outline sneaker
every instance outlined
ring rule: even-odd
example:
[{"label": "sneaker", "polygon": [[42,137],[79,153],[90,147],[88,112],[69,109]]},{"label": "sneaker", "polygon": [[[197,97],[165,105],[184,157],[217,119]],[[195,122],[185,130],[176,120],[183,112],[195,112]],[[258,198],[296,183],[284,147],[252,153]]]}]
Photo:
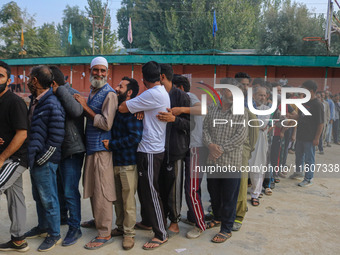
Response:
[{"label": "sneaker", "polygon": [[47,237],[47,229],[41,229],[37,226],[33,228],[24,234],[25,237],[28,238],[43,237]]},{"label": "sneaker", "polygon": [[75,244],[77,241],[82,235],[82,233],[80,229],[79,228],[75,228],[70,226],[65,238],[64,239],[62,243],[62,246],[69,246]]},{"label": "sneaker", "polygon": [[324,151],[319,151],[320,156],[321,155],[324,155]]},{"label": "sneaker", "polygon": [[204,231],[199,228],[195,227],[193,229],[188,232],[187,231],[186,237],[189,239],[194,239],[199,237],[203,232]]},{"label": "sneaker", "polygon": [[310,181],[304,180],[298,184],[298,186],[303,187],[307,187],[312,185],[312,182]]},{"label": "sneaker", "polygon": [[29,247],[27,242],[26,241],[27,240],[22,240],[25,241],[21,243],[20,245],[15,242],[15,241],[12,240],[6,243],[0,244],[0,251],[12,251],[25,252],[29,250]]},{"label": "sneaker", "polygon": [[304,176],[302,172],[294,172],[293,174],[288,177],[291,179],[297,179],[305,177]]},{"label": "sneaker", "polygon": [[239,231],[242,226],[242,223],[240,222],[234,222],[232,229],[232,231]]},{"label": "sneaker", "polygon": [[58,245],[61,241],[61,235],[55,236],[48,235],[40,246],[39,245],[38,251],[42,251],[43,252],[48,251],[54,248],[57,243]]}]

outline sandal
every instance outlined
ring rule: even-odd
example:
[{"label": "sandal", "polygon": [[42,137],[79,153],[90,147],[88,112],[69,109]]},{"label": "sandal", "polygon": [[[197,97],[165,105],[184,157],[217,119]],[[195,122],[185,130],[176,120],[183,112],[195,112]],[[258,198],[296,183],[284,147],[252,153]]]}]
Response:
[{"label": "sandal", "polygon": [[124,231],[117,228],[116,228],[111,231],[111,235],[115,237],[118,236],[122,236],[124,233]]},{"label": "sandal", "polygon": [[260,193],[259,198],[262,198],[264,194],[262,193]]},{"label": "sandal", "polygon": [[[231,233],[221,232],[217,234],[216,234],[211,241],[215,243],[222,243],[229,239],[232,235]],[[215,240],[218,238],[222,240],[219,241]]]},{"label": "sandal", "polygon": [[269,196],[273,195],[272,194],[272,190],[270,188],[266,188],[265,190],[265,194]]},{"label": "sandal", "polygon": [[158,248],[162,245],[166,243],[168,240],[168,239],[163,242],[154,240],[147,241],[149,242],[146,243],[157,244],[158,244],[158,246],[152,247],[145,247],[145,245],[144,243],[143,249],[146,250],[153,250]]},{"label": "sandal", "polygon": [[276,183],[280,183],[280,179],[279,178],[275,178],[274,181]]},{"label": "sandal", "polygon": [[251,198],[251,204],[254,206],[259,206],[260,203],[258,198]]},{"label": "sandal", "polygon": [[213,220],[209,222],[206,224],[206,229],[210,229],[215,227],[219,227],[221,224],[221,222]]},{"label": "sandal", "polygon": [[95,222],[94,219],[91,219],[91,220],[83,222],[82,224],[81,222],[81,227],[86,228],[96,228]]},{"label": "sandal", "polygon": [[[98,236],[97,236],[84,246],[84,248],[91,250],[99,249],[100,248],[108,244],[113,242],[113,237],[110,237],[110,239],[105,239],[101,238]],[[94,243],[100,243],[100,245],[99,246],[95,246],[91,247],[92,246],[88,246],[88,244],[92,244]]]}]

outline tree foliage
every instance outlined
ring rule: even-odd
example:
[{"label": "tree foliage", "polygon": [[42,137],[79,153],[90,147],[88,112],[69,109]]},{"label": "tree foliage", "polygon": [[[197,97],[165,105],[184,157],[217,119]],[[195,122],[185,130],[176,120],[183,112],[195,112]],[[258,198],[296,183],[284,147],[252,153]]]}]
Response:
[{"label": "tree foliage", "polygon": [[321,16],[312,15],[305,5],[288,0],[274,1],[267,1],[264,7],[263,15],[261,20],[259,32],[259,46],[258,48],[260,53],[272,55],[318,55],[327,54],[327,50],[324,44],[317,42],[308,42],[303,40],[304,37],[324,37],[324,31],[325,19]]},{"label": "tree foliage", "polygon": [[[132,21],[133,33],[134,40],[132,44],[133,47],[152,51],[190,51],[208,49],[228,50],[232,48],[245,48],[250,47],[256,44],[257,26],[260,14],[261,0],[178,0],[174,1],[154,0],[122,0],[122,6],[117,15],[117,19],[119,24],[118,33],[118,37],[126,48],[130,47],[127,39],[127,35],[129,18],[131,17]],[[214,9],[216,12],[218,27],[218,31],[214,41],[212,35],[213,13]]]}]

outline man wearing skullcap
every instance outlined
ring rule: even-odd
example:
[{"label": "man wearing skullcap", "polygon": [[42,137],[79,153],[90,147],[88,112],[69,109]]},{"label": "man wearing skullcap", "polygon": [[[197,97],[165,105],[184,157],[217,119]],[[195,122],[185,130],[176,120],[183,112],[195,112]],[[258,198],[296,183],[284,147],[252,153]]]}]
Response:
[{"label": "man wearing skullcap", "polygon": [[108,72],[108,63],[106,59],[102,57],[97,57],[92,60],[90,68],[90,73],[91,91],[87,101],[78,94],[74,95],[81,105],[82,105],[87,116],[86,133],[86,156],[84,172],[84,198],[90,198],[95,225],[99,235],[85,245],[85,249],[97,249],[113,241],[111,235],[111,231],[113,212],[113,206],[112,202],[116,200],[114,176],[112,157],[112,153],[105,149],[102,140],[111,140],[111,130],[118,105],[118,101],[117,96],[114,90],[107,82]]}]

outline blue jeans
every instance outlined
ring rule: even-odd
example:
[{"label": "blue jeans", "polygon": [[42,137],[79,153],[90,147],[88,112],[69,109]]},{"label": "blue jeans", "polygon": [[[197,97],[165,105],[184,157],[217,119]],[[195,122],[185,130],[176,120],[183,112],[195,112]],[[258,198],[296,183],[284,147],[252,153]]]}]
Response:
[{"label": "blue jeans", "polygon": [[[304,179],[308,181],[309,181],[313,178],[314,174],[315,166],[315,147],[313,146],[313,142],[305,142],[297,140],[296,143],[296,147],[295,152],[296,158],[295,162],[296,166],[296,171],[299,172],[303,172],[305,169],[305,175]],[[306,170],[305,168],[306,165]]]},{"label": "blue jeans", "polygon": [[326,143],[330,143],[331,141],[332,134],[332,130],[333,124],[329,123],[328,123],[326,135],[325,141],[326,139]]},{"label": "blue jeans", "polygon": [[78,154],[75,154],[69,157],[62,160],[60,164],[59,168],[64,195],[65,202],[69,213],[68,225],[76,228],[80,228],[81,214],[80,194],[79,189],[79,183],[81,175],[81,171],[83,163],[84,156],[83,152]]},{"label": "blue jeans", "polygon": [[35,166],[31,169],[30,174],[31,174],[32,190],[33,197],[36,202],[36,206],[38,217],[38,227],[41,229],[47,229],[48,234],[52,236],[56,236],[60,235],[60,211],[58,198],[57,183],[57,179],[56,172],[58,165],[50,162],[48,162],[41,166]]}]

